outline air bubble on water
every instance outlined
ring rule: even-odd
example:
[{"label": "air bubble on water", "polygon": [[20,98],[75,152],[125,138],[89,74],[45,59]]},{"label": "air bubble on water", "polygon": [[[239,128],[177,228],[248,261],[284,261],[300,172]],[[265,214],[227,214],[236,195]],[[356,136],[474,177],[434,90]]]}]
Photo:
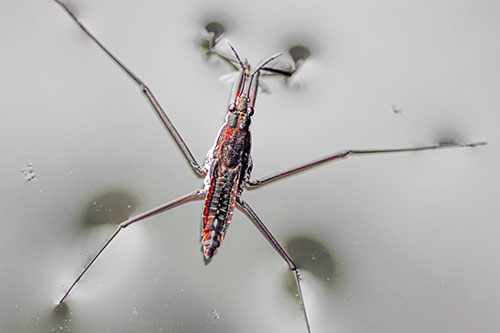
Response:
[{"label": "air bubble on water", "polygon": [[219,319],[220,317],[217,311],[218,310],[214,310],[213,312],[213,316],[215,319]]},{"label": "air bubble on water", "polygon": [[32,163],[28,163],[25,168],[24,168],[20,170],[24,177],[26,181],[31,181],[36,179],[37,178],[35,173],[34,170],[33,165]]}]

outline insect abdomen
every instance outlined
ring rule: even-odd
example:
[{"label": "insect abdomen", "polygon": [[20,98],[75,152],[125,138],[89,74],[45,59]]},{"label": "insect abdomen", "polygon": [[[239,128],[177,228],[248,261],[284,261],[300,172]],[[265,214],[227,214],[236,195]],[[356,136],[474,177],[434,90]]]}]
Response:
[{"label": "insect abdomen", "polygon": [[240,167],[234,168],[222,168],[216,172],[217,176],[213,178],[207,193],[203,217],[203,228],[202,243],[204,255],[208,259],[212,257],[215,251],[220,245],[226,230],[231,220],[234,210],[237,191],[240,173],[239,171]]}]

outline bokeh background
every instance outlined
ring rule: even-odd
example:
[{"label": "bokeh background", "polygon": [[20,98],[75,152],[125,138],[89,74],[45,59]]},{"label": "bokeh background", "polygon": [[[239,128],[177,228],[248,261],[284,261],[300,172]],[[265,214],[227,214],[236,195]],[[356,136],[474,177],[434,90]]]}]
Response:
[{"label": "bokeh background", "polygon": [[[306,1],[185,1],[67,0],[78,16],[115,54],[149,85],[200,163],[214,139],[225,114],[230,85],[219,78],[232,70],[225,64],[207,59],[199,45],[205,24],[213,20],[225,24],[226,36],[253,65],[265,57],[296,44],[308,46],[312,56],[292,80],[266,79],[270,94],[260,93],[252,126],[254,178],[345,148],[384,148],[436,143],[441,140],[489,141],[485,147],[362,157],[331,163],[244,193],[245,197],[302,269],[303,289],[313,332],[499,332],[500,295],[499,241],[500,237],[498,124],[500,119],[500,3],[496,1]],[[196,177],[138,89],[89,39],[53,0],[1,1],[0,6],[0,113],[0,270],[0,332],[159,332],[305,332],[305,327],[288,268],[241,211],[237,211],[222,247],[210,265],[204,266],[199,244],[202,201],[194,201],[123,231],[77,286],[64,307],[53,309],[56,301],[121,220],[201,187],[201,180]],[[285,66],[289,60],[285,54],[280,64]]]}]

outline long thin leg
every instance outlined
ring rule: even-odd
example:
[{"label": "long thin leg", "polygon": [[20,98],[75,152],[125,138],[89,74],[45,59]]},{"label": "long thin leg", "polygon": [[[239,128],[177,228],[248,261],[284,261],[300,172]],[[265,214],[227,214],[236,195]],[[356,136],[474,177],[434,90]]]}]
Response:
[{"label": "long thin leg", "polygon": [[250,180],[245,184],[250,187],[259,186],[286,176],[303,171],[304,170],[332,160],[345,158],[351,155],[363,155],[385,153],[405,152],[429,150],[456,147],[473,147],[488,144],[485,142],[478,142],[474,143],[444,143],[426,146],[414,147],[409,148],[387,149],[359,150],[352,149],[348,150],[343,150],[327,156],[306,163],[293,168],[269,175],[257,180]]},{"label": "long thin leg", "polygon": [[275,250],[283,259],[287,264],[294,275],[298,293],[301,303],[305,320],[306,326],[309,333],[311,332],[310,327],[300,283],[300,275],[298,270],[295,264],[264,224],[247,202],[240,198],[238,198],[237,201],[240,206],[250,215],[254,224],[261,232]]},{"label": "long thin leg", "polygon": [[146,97],[152,106],[155,112],[169,132],[184,155],[192,167],[194,171],[203,176],[204,171],[197,162],[184,141],[152,93],[145,83],[141,80],[103,45],[76,17],[69,9],[68,7],[59,0],[53,0],[61,6],[80,27],[84,32],[88,36],[124,71],[136,84],[140,86],[142,92]]},{"label": "long thin leg", "polygon": [[125,221],[120,224],[115,231],[92,259],[78,276],[61,299],[59,302],[59,304],[63,303],[71,291],[99,256],[117,235],[121,230],[134,223],[140,221],[168,210],[176,206],[183,204],[191,199],[199,197],[205,194],[205,190],[197,190],[167,203],[157,207]]}]

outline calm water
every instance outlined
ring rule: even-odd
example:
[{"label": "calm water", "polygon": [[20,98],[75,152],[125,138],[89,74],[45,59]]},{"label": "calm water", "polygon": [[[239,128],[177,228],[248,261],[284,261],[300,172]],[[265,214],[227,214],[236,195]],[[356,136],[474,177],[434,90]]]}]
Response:
[{"label": "calm water", "polygon": [[[500,271],[497,258],[499,233],[497,125],[499,121],[499,4],[492,1],[449,1],[418,3],[396,1],[347,3],[314,1],[291,5],[289,1],[264,2],[196,1],[180,5],[162,1],[88,1],[69,2],[83,22],[125,63],[149,85],[198,160],[202,161],[224,118],[230,86],[219,78],[231,71],[225,64],[206,61],[197,43],[205,23],[215,19],[227,25],[227,35],[243,57],[255,64],[265,57],[299,42],[311,48],[312,57],[288,86],[273,78],[265,81],[271,93],[259,95],[252,127],[255,178],[345,148],[381,148],[433,143],[441,139],[489,140],[488,147],[372,157],[359,157],[317,168],[243,194],[302,269],[303,289],[313,332],[490,332],[500,330],[497,318]],[[237,211],[222,247],[210,265],[204,266],[199,244],[202,201],[195,201],[123,231],[77,286],[65,306],[54,311],[56,301],[120,221],[200,187],[201,179],[197,179],[137,88],[78,28],[54,1],[2,2],[0,26],[1,53],[0,147],[3,157],[0,172],[0,251],[1,332],[67,331],[80,332],[305,332],[304,322],[287,267],[243,214]]]}]

